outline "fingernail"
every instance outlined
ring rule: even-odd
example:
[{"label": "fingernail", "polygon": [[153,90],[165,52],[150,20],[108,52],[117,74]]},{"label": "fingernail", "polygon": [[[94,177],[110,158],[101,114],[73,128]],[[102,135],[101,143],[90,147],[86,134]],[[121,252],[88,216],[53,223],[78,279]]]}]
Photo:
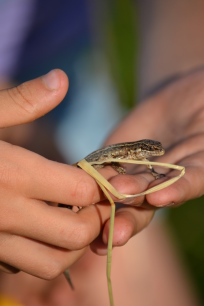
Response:
[{"label": "fingernail", "polygon": [[51,71],[42,77],[43,81],[48,89],[51,90],[57,90],[59,88],[60,84],[60,79],[58,73],[57,74],[56,70],[51,70]]},{"label": "fingernail", "polygon": [[172,202],[168,204],[167,203],[166,207],[170,207],[176,205],[174,204],[176,203]]},{"label": "fingernail", "polygon": [[103,255],[101,256],[106,255],[107,255],[107,248],[103,249],[97,249],[97,254],[99,255]]}]

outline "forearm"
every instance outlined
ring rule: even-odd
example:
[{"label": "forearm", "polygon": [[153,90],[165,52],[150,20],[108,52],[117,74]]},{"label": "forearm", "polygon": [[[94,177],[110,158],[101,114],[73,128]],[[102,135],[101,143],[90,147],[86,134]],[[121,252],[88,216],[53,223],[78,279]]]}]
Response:
[{"label": "forearm", "polygon": [[204,2],[199,0],[193,0],[189,1],[185,0],[177,0],[165,1],[159,0],[149,1],[143,0],[139,2],[141,26],[141,34],[140,67],[140,80],[139,89],[141,98],[145,97],[149,93],[160,84],[178,74],[191,70],[204,64],[204,39],[203,35],[204,23]]}]

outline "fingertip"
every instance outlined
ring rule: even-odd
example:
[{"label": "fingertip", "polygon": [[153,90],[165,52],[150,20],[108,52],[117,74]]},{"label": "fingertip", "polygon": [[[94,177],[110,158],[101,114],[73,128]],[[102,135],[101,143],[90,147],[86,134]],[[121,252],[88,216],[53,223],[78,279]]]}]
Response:
[{"label": "fingertip", "polygon": [[48,112],[54,108],[59,104],[60,104],[66,95],[69,87],[69,81],[68,77],[64,71],[60,69],[53,69],[46,74],[39,78],[41,81],[46,92],[41,94],[43,96],[40,102],[38,98],[38,102],[39,108],[41,108],[44,113],[41,115],[43,115]]},{"label": "fingertip", "polygon": [[[130,238],[131,238],[135,231],[135,222],[134,218],[130,212],[126,211],[117,211],[116,214],[114,225],[113,240],[113,246],[122,246],[127,243]],[[109,235],[110,221],[108,221],[105,225],[103,232],[103,237],[102,235],[103,242],[106,246],[108,243]]]},{"label": "fingertip", "polygon": [[67,92],[69,83],[67,75],[63,71],[59,69],[54,69],[47,74],[41,77],[26,82],[16,87],[0,91],[0,107],[1,111],[0,116],[0,127],[4,127],[16,125],[24,123],[30,122],[44,115],[50,111],[58,105],[64,98]]},{"label": "fingertip", "polygon": [[60,87],[65,88],[67,92],[69,85],[69,80],[67,75],[63,70],[59,69],[54,69],[49,72],[53,73],[52,72],[56,74],[59,77],[60,81]]},{"label": "fingertip", "polygon": [[42,80],[46,88],[51,91],[58,91],[58,90],[62,91],[62,95],[64,93],[65,96],[69,86],[69,81],[67,76],[65,72],[60,69],[53,69],[46,74],[41,77]]},{"label": "fingertip", "polygon": [[170,206],[172,202],[173,204],[183,202],[183,198],[184,194],[182,189],[178,188],[179,187],[175,184],[174,184],[163,189],[147,195],[146,198],[149,204],[153,206],[154,207],[162,208],[163,207]]},{"label": "fingertip", "polygon": [[90,244],[90,248],[92,252],[98,255],[102,256],[107,255],[107,244],[104,244],[103,240],[102,239],[102,235],[100,235]]}]

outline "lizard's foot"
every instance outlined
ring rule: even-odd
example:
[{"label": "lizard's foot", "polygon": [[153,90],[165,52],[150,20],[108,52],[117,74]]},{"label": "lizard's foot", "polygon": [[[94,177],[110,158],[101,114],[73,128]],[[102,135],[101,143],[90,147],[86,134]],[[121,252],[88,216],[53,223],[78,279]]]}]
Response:
[{"label": "lizard's foot", "polygon": [[151,170],[151,173],[155,179],[159,179],[160,178],[165,177],[165,174],[161,174],[156,172],[154,169],[154,168],[149,169]]},{"label": "lizard's foot", "polygon": [[163,174],[157,173],[151,165],[146,166],[151,170],[151,173],[155,179],[159,179],[160,178],[165,177],[165,174]]}]

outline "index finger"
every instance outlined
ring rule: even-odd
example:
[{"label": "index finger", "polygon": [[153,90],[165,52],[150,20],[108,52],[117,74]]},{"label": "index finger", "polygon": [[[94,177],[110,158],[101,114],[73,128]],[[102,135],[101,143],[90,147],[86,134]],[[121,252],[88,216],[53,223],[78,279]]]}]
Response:
[{"label": "index finger", "polygon": [[84,206],[98,202],[102,199],[102,194],[95,180],[82,170],[73,166],[49,160],[37,154],[17,146],[10,145],[10,144],[1,142],[1,160],[4,167],[4,174],[1,179],[5,185],[5,182],[9,187],[14,189],[19,194],[23,195],[28,198],[60,203],[80,206]]}]

